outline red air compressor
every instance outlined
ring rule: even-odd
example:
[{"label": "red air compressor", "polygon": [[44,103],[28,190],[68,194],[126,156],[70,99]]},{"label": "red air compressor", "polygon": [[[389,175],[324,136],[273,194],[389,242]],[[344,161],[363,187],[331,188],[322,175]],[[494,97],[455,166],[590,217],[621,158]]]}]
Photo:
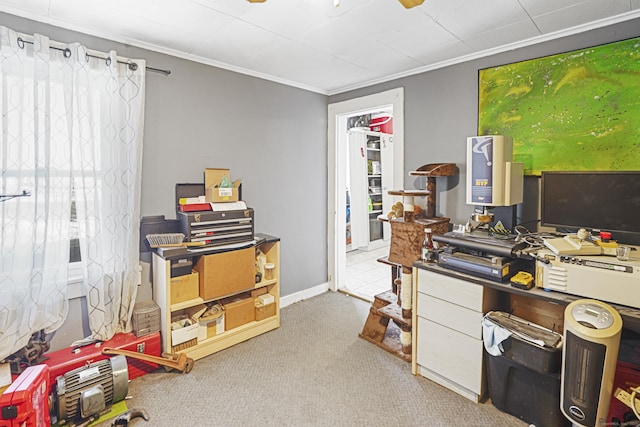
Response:
[{"label": "red air compressor", "polygon": [[23,372],[0,397],[0,406],[1,410],[0,421],[0,427],[46,427],[50,426],[49,405],[49,367],[46,365],[37,365],[26,368]]}]

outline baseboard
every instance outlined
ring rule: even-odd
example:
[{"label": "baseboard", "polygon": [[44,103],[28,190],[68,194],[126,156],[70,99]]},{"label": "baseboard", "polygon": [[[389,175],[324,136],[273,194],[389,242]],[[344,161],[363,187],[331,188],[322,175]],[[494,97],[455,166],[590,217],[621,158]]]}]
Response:
[{"label": "baseboard", "polygon": [[324,293],[328,291],[329,287],[328,281],[324,283],[292,294],[289,294],[280,298],[280,307],[282,308],[300,301],[317,296]]}]

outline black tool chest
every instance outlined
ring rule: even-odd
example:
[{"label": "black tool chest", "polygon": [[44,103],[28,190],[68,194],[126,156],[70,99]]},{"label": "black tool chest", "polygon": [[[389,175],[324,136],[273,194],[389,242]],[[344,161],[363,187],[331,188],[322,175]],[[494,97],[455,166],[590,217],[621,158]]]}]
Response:
[{"label": "black tool chest", "polygon": [[254,211],[251,207],[243,210],[188,212],[189,213],[180,212],[178,213],[183,232],[188,242],[205,242],[205,246],[208,247],[252,241],[254,238]]},{"label": "black tool chest", "polygon": [[[185,197],[194,197],[204,195],[206,190],[203,183],[177,183],[175,193],[177,218],[180,222],[180,229],[185,236],[185,240],[189,242],[206,242],[202,248],[207,248],[237,243],[249,242],[254,240],[254,212],[252,208],[215,211],[209,210],[203,211],[183,212],[179,211],[179,199]],[[231,202],[228,206],[234,206]],[[225,203],[218,203],[219,206]]]}]

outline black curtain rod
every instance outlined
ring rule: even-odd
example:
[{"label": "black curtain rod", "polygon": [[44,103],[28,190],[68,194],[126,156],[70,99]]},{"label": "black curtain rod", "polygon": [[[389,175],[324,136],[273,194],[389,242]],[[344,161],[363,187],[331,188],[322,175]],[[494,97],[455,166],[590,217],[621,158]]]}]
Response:
[{"label": "black curtain rod", "polygon": [[[146,70],[166,75],[170,75],[171,71],[146,66]],[[68,48],[61,48],[53,46],[50,46],[50,48],[56,50],[64,52],[65,59],[71,57],[71,50]],[[121,61],[118,60],[117,62],[123,64],[127,64],[130,70],[134,71],[137,70],[138,66],[135,62]],[[26,40],[21,37],[18,37],[17,42],[18,46],[22,49],[24,48],[24,44],[27,43],[33,45],[33,42]],[[85,56],[110,61],[110,57],[103,57],[87,53]]]}]

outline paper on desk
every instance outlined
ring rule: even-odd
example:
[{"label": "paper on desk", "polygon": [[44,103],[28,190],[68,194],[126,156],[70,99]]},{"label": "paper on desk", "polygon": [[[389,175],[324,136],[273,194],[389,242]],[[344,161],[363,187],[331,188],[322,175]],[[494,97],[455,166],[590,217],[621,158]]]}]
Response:
[{"label": "paper on desk", "polygon": [[246,201],[237,201],[235,202],[228,202],[210,203],[212,210],[216,212],[234,210],[243,210],[247,209]]}]

